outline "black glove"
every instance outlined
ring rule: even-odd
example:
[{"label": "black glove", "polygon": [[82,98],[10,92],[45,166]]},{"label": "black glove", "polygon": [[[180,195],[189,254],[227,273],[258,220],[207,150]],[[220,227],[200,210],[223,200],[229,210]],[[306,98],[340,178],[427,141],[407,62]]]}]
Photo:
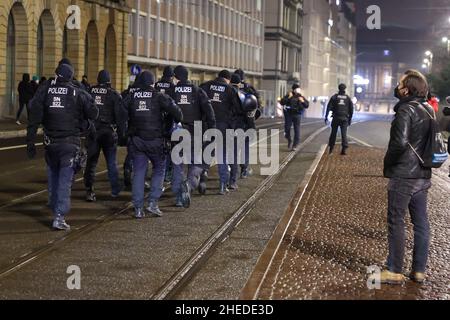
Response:
[{"label": "black glove", "polygon": [[29,159],[34,159],[36,155],[36,153],[37,153],[35,144],[33,142],[29,142],[27,145],[27,154]]}]

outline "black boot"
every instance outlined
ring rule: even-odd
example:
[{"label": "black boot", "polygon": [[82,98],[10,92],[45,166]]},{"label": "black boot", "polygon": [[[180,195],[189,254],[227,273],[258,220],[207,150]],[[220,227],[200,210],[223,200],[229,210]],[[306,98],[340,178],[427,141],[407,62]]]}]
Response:
[{"label": "black boot", "polygon": [[207,171],[203,171],[203,172],[200,177],[200,182],[198,188],[198,190],[201,195],[205,195],[207,190],[207,185],[206,185],[208,178],[208,176]]},{"label": "black boot", "polygon": [[347,155],[347,151],[346,153],[347,148],[342,148],[341,155]]},{"label": "black boot", "polygon": [[334,147],[330,146],[329,149],[329,154],[332,154],[333,153]]}]

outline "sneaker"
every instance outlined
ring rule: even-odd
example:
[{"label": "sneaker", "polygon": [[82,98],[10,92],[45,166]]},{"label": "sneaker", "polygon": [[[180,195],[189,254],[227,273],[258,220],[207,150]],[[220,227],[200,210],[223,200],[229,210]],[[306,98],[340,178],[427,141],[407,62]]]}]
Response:
[{"label": "sneaker", "polygon": [[394,273],[388,270],[385,270],[381,272],[380,278],[380,282],[383,284],[398,285],[402,285],[406,280],[404,275],[400,273]]},{"label": "sneaker", "polygon": [[184,208],[189,208],[191,203],[191,196],[190,187],[187,181],[185,181],[182,185],[181,194],[181,198],[183,205]]},{"label": "sneaker", "polygon": [[22,125],[22,124],[18,119],[16,122],[17,125]]},{"label": "sneaker", "polygon": [[295,152],[298,150],[298,145],[294,145],[296,146],[293,146],[292,151]]},{"label": "sneaker", "polygon": [[89,202],[96,202],[96,194],[91,190],[87,190],[86,193],[86,201]]},{"label": "sneaker", "polygon": [[160,210],[158,206],[157,202],[150,202],[149,206],[146,209],[147,212],[157,217],[162,217],[163,213]]},{"label": "sneaker", "polygon": [[180,193],[176,196],[176,200],[175,207],[179,208],[183,208],[183,201]]},{"label": "sneaker", "polygon": [[243,170],[241,173],[241,179],[246,179],[250,177],[252,175],[253,171],[249,166],[248,168]]},{"label": "sneaker", "polygon": [[134,217],[137,219],[141,219],[145,218],[145,216],[144,212],[142,208],[135,208],[135,212]]},{"label": "sneaker", "polygon": [[410,276],[409,277],[411,280],[417,283],[421,284],[425,282],[425,273],[415,272],[411,272]]},{"label": "sneaker", "polygon": [[219,189],[219,195],[227,195],[225,194],[229,193],[229,189],[227,187],[225,183],[221,183]]},{"label": "sneaker", "polygon": [[63,217],[58,217],[54,219],[52,226],[54,230],[61,231],[68,231],[71,229],[70,225],[68,225],[65,221]]},{"label": "sneaker", "polygon": [[228,188],[229,188],[229,190],[233,191],[237,191],[239,189],[237,183],[233,183],[231,184],[230,184]]}]

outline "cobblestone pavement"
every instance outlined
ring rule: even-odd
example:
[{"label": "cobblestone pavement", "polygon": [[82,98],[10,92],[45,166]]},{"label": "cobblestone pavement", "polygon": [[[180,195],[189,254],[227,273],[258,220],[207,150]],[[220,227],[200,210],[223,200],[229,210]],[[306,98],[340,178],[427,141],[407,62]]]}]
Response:
[{"label": "cobblestone pavement", "polygon": [[[295,214],[271,265],[259,292],[258,299],[441,299],[450,299],[450,200],[450,181],[447,176],[448,166],[435,173],[432,189],[429,196],[429,211],[432,234],[428,277],[425,285],[418,285],[410,281],[402,286],[392,286],[382,285],[380,290],[369,290],[367,286],[367,267],[375,265],[380,267],[384,265],[387,254],[387,227],[386,223],[387,201],[386,180],[382,176],[382,161],[385,150],[357,147],[353,147],[346,158],[336,154],[323,157]],[[412,226],[408,216],[407,245],[405,273],[410,271],[413,240]]]}]

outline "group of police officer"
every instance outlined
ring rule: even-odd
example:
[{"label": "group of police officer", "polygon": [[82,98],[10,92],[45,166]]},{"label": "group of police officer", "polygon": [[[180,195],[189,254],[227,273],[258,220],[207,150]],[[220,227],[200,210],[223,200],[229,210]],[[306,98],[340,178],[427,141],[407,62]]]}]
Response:
[{"label": "group of police officer", "polygon": [[[144,71],[136,77],[134,84],[121,94],[111,88],[111,75],[104,69],[98,73],[97,84],[87,91],[74,78],[74,69],[69,59],[62,59],[55,72],[56,76],[43,84],[30,104],[30,112],[27,139],[27,152],[30,159],[36,156],[35,140],[39,126],[43,125],[46,164],[48,175],[49,205],[54,215],[53,225],[54,230],[70,230],[64,218],[70,210],[70,196],[75,174],[85,165],[84,180],[86,191],[86,200],[90,202],[97,201],[94,187],[96,166],[101,152],[105,155],[112,198],[118,197],[123,187],[120,182],[116,156],[118,146],[127,146],[128,154],[124,164],[124,185],[132,187],[132,201],[135,211],[134,216],[138,219],[144,218],[147,213],[153,216],[162,216],[158,202],[164,190],[163,186],[167,168],[172,167],[172,190],[176,196],[175,206],[186,208],[190,206],[192,192],[198,189],[201,194],[206,194],[206,183],[211,163],[206,163],[200,154],[194,151],[194,139],[191,139],[191,160],[180,164],[171,163],[171,133],[182,128],[194,136],[195,122],[201,122],[204,131],[217,128],[225,138],[227,129],[254,130],[259,108],[259,98],[256,90],[245,81],[245,74],[241,69],[232,74],[226,70],[221,71],[217,78],[198,87],[189,81],[189,72],[184,66],[166,67],[162,79],[156,83],[151,71]],[[237,189],[238,161],[228,165],[225,146],[223,152],[217,152],[220,181],[219,193],[223,195]],[[250,176],[249,157],[250,142],[248,138],[242,150],[236,150],[245,156],[241,167],[241,179]],[[145,187],[149,161],[152,165],[149,201],[145,204]],[[85,155],[82,139],[85,135]]]}]

